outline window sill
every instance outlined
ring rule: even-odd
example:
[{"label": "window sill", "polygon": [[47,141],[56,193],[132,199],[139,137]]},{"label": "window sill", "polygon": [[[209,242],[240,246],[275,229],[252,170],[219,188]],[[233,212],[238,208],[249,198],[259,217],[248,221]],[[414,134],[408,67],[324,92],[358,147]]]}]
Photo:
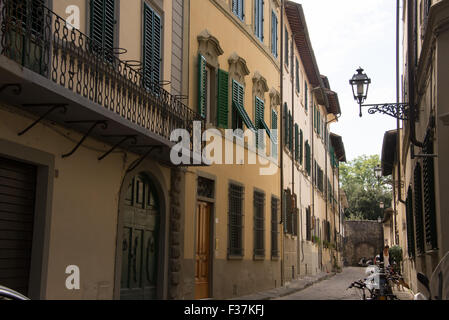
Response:
[{"label": "window sill", "polygon": [[256,261],[264,261],[265,259],[265,255],[254,255],[253,260]]},{"label": "window sill", "polygon": [[242,255],[228,255],[227,258],[227,260],[243,260],[244,256]]}]

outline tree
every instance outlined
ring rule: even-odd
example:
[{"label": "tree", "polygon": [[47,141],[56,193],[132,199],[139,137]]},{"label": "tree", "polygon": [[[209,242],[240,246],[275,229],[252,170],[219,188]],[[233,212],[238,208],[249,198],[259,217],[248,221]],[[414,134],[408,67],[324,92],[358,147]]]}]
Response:
[{"label": "tree", "polygon": [[[380,217],[383,218],[383,211],[391,206],[392,198],[392,188],[387,178],[383,177],[378,180],[375,175],[374,170],[376,166],[380,164],[380,160],[378,155],[367,156],[363,155],[346,164],[341,164],[340,169],[340,174],[341,188],[345,191],[348,201],[349,207],[345,213],[346,218],[354,220],[376,220]],[[381,209],[379,205],[381,201],[385,204],[385,208]]]}]

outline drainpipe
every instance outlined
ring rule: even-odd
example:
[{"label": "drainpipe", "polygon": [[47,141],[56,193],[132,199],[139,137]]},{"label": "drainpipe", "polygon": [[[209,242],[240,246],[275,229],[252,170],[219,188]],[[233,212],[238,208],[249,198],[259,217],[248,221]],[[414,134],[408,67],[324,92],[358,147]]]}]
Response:
[{"label": "drainpipe", "polygon": [[284,75],[283,69],[284,59],[284,23],[285,1],[281,0],[280,34],[280,93],[281,97],[280,118],[280,124],[281,134],[279,135],[280,139],[280,154],[281,176],[281,224],[282,225],[281,232],[281,286],[284,286],[285,279],[284,278],[284,227],[285,221],[283,221],[283,214],[285,206],[284,197],[284,175],[283,160],[284,140],[283,138],[284,130],[283,126],[284,122],[283,120],[285,115],[283,115],[284,93],[283,77]]},{"label": "drainpipe", "polygon": [[415,40],[414,27],[416,26],[415,15],[415,8],[413,0],[407,0],[407,23],[408,21],[407,33],[408,69],[408,74],[409,114],[410,135],[410,139],[413,145],[422,148],[424,147],[423,143],[417,140],[416,134],[415,121],[415,102],[415,64],[416,60],[414,46]]}]

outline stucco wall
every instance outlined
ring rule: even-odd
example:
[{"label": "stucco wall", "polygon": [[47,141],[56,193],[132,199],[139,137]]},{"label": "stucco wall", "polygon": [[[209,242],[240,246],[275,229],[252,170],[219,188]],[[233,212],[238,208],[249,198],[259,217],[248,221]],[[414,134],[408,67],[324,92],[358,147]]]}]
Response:
[{"label": "stucco wall", "polygon": [[369,259],[373,258],[382,251],[384,242],[383,237],[383,230],[382,223],[375,221],[345,221],[345,234],[344,257],[347,265],[356,267],[360,259],[364,257]]}]

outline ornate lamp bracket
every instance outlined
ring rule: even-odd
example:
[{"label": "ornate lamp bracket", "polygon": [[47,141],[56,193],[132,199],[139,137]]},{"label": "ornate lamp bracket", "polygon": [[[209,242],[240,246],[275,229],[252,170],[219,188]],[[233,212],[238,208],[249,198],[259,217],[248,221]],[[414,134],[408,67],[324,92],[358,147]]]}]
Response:
[{"label": "ornate lamp bracket", "polygon": [[394,118],[401,120],[408,120],[409,118],[409,107],[407,103],[382,103],[384,104],[379,104],[361,105],[361,107],[368,107],[368,113],[371,114],[379,113],[388,115]]}]

